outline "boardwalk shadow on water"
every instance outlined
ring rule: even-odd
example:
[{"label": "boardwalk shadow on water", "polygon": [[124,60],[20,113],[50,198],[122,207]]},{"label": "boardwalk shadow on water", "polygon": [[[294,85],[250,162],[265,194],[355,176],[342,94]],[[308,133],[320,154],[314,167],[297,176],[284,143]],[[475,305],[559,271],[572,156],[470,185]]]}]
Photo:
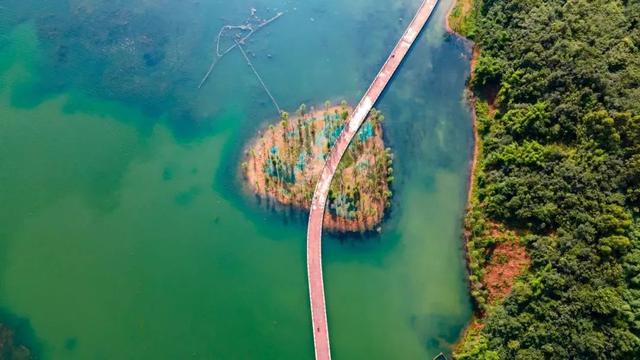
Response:
[{"label": "boardwalk shadow on water", "polygon": [[[269,197],[264,197],[254,194],[251,199],[247,193],[246,196],[247,200],[252,202],[255,207],[255,211],[262,211],[269,220],[279,223],[283,226],[289,226],[306,230],[309,214],[309,210],[292,205],[284,205]],[[325,230],[323,238],[333,243],[347,247],[364,249],[379,246],[380,232],[376,230],[361,232],[343,232],[329,231]],[[381,230],[387,226],[391,218],[391,208],[385,214],[385,216],[378,226]]]}]

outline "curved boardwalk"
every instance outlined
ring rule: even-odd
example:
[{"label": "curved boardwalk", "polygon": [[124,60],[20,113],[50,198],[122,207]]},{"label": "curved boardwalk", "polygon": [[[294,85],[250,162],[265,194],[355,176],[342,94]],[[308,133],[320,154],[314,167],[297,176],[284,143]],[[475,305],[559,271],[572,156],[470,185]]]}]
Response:
[{"label": "curved boardwalk", "polygon": [[330,185],[338,164],[352,139],[397,69],[430,16],[438,1],[439,0],[424,0],[412,21],[396,45],[367,91],[353,112],[344,131],[340,135],[332,149],[323,169],[320,179],[317,183],[313,197],[308,224],[307,239],[307,265],[311,311],[313,327],[313,335],[316,360],[329,360],[331,357],[323,281],[321,251],[322,226],[327,196]]}]

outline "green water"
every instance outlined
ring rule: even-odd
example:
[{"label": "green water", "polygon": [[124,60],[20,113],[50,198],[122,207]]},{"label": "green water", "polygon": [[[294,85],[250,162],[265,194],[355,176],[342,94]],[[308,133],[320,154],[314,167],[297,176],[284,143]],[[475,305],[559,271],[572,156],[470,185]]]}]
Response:
[{"label": "green water", "polygon": [[[243,146],[264,119],[275,116],[274,110],[238,52],[232,53],[219,64],[204,90],[196,87],[211,58],[212,41],[222,23],[242,21],[251,7],[270,15],[276,7],[288,13],[246,45],[255,54],[254,63],[282,107],[292,109],[300,103],[319,104],[327,99],[357,101],[418,6],[419,0],[201,1],[135,1],[59,0],[45,2],[5,0],[0,9],[0,309],[27,320],[43,359],[307,359],[313,357],[305,262],[305,214],[277,212],[243,192],[235,174]],[[335,359],[429,359],[455,341],[470,316],[460,238],[471,137],[470,117],[462,98],[468,69],[468,48],[443,32],[444,16],[451,2],[443,0],[418,43],[378,105],[385,113],[386,140],[395,153],[394,204],[379,236],[364,238],[326,238],[323,250],[332,350]],[[143,35],[158,41],[161,64],[134,68]],[[114,8],[125,10],[130,21],[109,33]],[[94,15],[89,25],[78,20],[88,12]],[[122,48],[129,37],[138,48]]]}]

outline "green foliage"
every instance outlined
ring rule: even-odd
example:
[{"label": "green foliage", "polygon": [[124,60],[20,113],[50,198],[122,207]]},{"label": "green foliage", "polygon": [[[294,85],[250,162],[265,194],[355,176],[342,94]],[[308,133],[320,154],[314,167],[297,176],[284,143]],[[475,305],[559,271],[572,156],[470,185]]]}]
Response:
[{"label": "green foliage", "polygon": [[479,329],[470,328],[465,335],[462,342],[458,348],[456,354],[456,359],[461,360],[499,360],[500,358],[499,354],[495,351],[489,349],[488,339],[480,333]]},{"label": "green foliage", "polygon": [[504,63],[501,59],[493,57],[486,55],[488,56],[481,56],[478,60],[476,66],[472,83],[474,87],[479,89],[484,87],[498,84],[501,78],[504,65]]},{"label": "green foliage", "polygon": [[515,106],[504,114],[502,120],[505,125],[506,131],[515,139],[534,138],[542,140],[550,140],[555,139],[559,131],[559,126],[555,125],[551,127],[551,115],[548,110],[548,104],[545,102],[539,102],[533,105],[525,104]]},{"label": "green foliage", "polygon": [[535,141],[526,141],[522,144],[513,142],[505,146],[498,152],[490,154],[487,160],[487,165],[502,167],[519,166],[536,166],[541,167],[545,159],[545,147],[537,142]]},{"label": "green foliage", "polygon": [[449,24],[452,30],[468,38],[473,39],[477,28],[476,21],[479,8],[478,3],[472,0],[457,0],[449,15]]},{"label": "green foliage", "polygon": [[[497,92],[494,114],[485,101],[477,102],[476,112],[482,147],[472,211],[467,214],[466,225],[469,232],[468,253],[473,295],[479,308],[485,313],[484,327],[465,337],[456,354],[461,359],[640,359],[640,110],[640,1],[574,0],[477,0],[475,39],[482,50],[471,85],[477,93]],[[528,235],[524,239],[531,262],[528,272],[514,285],[512,293],[500,303],[486,304],[486,291],[480,283],[487,257],[496,242],[486,227],[489,222],[500,223]]]}]

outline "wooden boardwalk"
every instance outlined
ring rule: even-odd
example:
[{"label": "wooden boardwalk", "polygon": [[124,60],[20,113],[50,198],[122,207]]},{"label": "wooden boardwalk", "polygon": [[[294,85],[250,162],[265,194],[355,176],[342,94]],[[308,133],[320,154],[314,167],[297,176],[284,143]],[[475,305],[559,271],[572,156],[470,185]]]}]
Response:
[{"label": "wooden boardwalk", "polygon": [[352,114],[347,125],[340,135],[330,152],[315,190],[310,211],[307,234],[307,267],[315,353],[316,360],[327,360],[331,358],[322,269],[321,242],[324,212],[329,189],[333,177],[339,162],[351,141],[401,63],[434,10],[438,0],[424,0],[410,24],[398,42]]}]

